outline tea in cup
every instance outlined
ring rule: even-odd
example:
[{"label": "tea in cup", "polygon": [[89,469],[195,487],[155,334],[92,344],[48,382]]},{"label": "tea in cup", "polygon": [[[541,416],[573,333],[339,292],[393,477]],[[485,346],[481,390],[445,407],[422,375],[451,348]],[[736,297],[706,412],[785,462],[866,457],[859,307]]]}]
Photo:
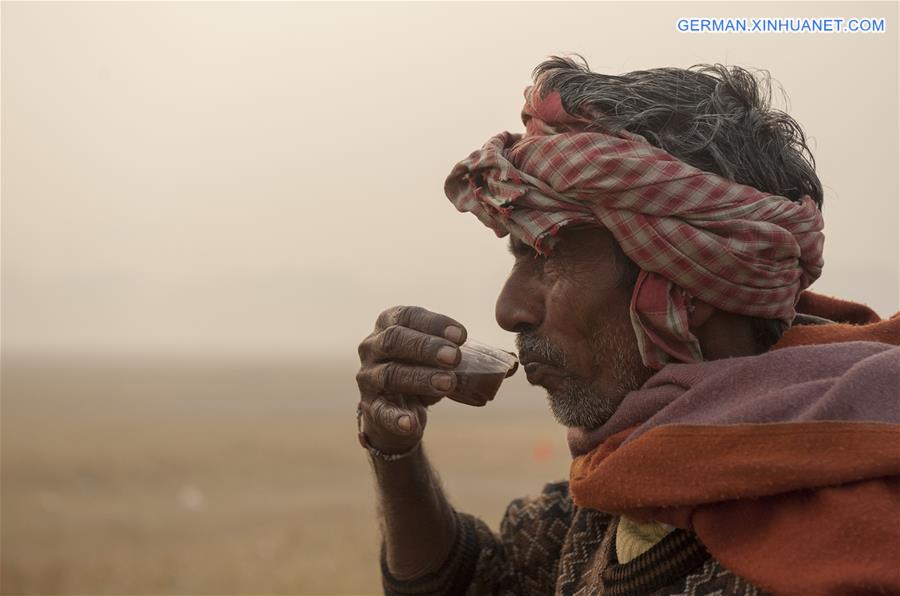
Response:
[{"label": "tea in cup", "polygon": [[513,353],[498,349],[479,341],[470,339],[460,347],[461,360],[454,371],[457,378],[456,388],[448,394],[449,398],[464,404],[481,407],[493,399],[504,379],[511,376],[516,372],[519,363],[517,356]]}]

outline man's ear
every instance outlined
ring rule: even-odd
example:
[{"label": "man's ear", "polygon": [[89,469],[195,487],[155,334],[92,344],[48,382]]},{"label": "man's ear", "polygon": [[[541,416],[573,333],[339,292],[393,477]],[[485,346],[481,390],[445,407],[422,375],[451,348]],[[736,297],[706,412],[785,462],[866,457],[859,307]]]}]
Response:
[{"label": "man's ear", "polygon": [[689,327],[691,330],[701,328],[717,310],[712,306],[705,302],[695,298],[692,301],[692,306],[689,310],[688,317]]}]

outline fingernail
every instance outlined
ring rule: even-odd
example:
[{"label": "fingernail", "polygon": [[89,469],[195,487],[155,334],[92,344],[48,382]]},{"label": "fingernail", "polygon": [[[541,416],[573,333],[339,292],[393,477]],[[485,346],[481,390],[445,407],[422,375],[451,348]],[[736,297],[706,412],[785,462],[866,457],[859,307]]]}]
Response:
[{"label": "fingernail", "polygon": [[458,344],[462,341],[463,335],[463,330],[456,326],[447,326],[444,331],[444,336],[451,341]]},{"label": "fingernail", "polygon": [[437,359],[442,362],[451,365],[456,363],[457,359],[458,349],[454,347],[448,346],[444,346],[439,349],[437,353]]},{"label": "fingernail", "polygon": [[411,419],[409,415],[404,415],[397,420],[397,424],[400,429],[404,431],[410,431],[412,427]]},{"label": "fingernail", "polygon": [[431,384],[437,389],[443,391],[449,390],[451,386],[452,380],[449,374],[443,373],[437,373],[432,376],[431,380]]}]

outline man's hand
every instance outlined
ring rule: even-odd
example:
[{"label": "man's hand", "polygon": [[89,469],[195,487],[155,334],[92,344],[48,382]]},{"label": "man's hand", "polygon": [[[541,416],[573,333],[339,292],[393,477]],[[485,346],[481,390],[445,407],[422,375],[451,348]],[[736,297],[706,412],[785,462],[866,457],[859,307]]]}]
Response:
[{"label": "man's hand", "polygon": [[361,342],[358,349],[361,366],[356,378],[360,390],[365,432],[370,444],[384,453],[400,453],[409,450],[421,440],[427,419],[426,408],[454,390],[457,381],[452,369],[459,363],[461,354],[458,348],[466,339],[466,329],[453,319],[415,306],[398,306],[383,311],[377,319],[374,331]]}]

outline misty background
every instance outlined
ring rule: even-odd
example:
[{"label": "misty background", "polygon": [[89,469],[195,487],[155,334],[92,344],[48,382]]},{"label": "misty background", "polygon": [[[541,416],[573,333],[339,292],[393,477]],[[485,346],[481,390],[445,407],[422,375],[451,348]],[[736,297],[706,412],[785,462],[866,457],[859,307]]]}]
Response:
[{"label": "misty background", "polygon": [[[519,131],[522,93],[533,67],[550,54],[578,51],[596,71],[616,73],[645,68],[719,62],[768,69],[790,96],[789,110],[809,135],[825,189],[826,267],[814,290],[867,303],[885,316],[898,310],[897,36],[890,17],[886,34],[689,34],[676,32],[675,21],[682,16],[820,16],[810,5],[610,4],[501,4],[4,3],[2,41],[2,303],[4,356],[155,356],[350,359],[380,310],[395,304],[418,304],[450,314],[468,326],[473,336],[508,345],[511,341],[493,322],[493,302],[511,263],[503,245],[470,214],[458,214],[443,194],[443,182],[453,165],[501,130]],[[828,16],[891,16],[896,5],[828,4]]]},{"label": "misty background", "polygon": [[[443,181],[454,165],[501,130],[521,131],[522,92],[534,67],[549,55],[580,52],[594,70],[607,73],[718,62],[768,70],[787,92],[774,101],[798,120],[809,137],[825,192],[826,266],[814,291],[867,303],[885,317],[900,306],[898,175],[898,5],[894,3],[472,3],[4,2],[0,6],[2,328],[0,593],[9,594],[379,593],[379,543],[369,466],[355,436],[357,347],[380,311],[396,304],[419,304],[465,323],[471,337],[512,349],[513,338],[494,323],[494,301],[513,261],[504,244],[470,214],[459,214],[443,194]],[[508,501],[568,475],[569,457],[562,430],[549,416],[542,393],[517,375],[505,383],[494,403],[480,410],[442,401],[430,415],[425,445],[455,506],[496,525]],[[888,31],[880,34],[689,34],[676,31],[678,17],[885,17]]]}]

